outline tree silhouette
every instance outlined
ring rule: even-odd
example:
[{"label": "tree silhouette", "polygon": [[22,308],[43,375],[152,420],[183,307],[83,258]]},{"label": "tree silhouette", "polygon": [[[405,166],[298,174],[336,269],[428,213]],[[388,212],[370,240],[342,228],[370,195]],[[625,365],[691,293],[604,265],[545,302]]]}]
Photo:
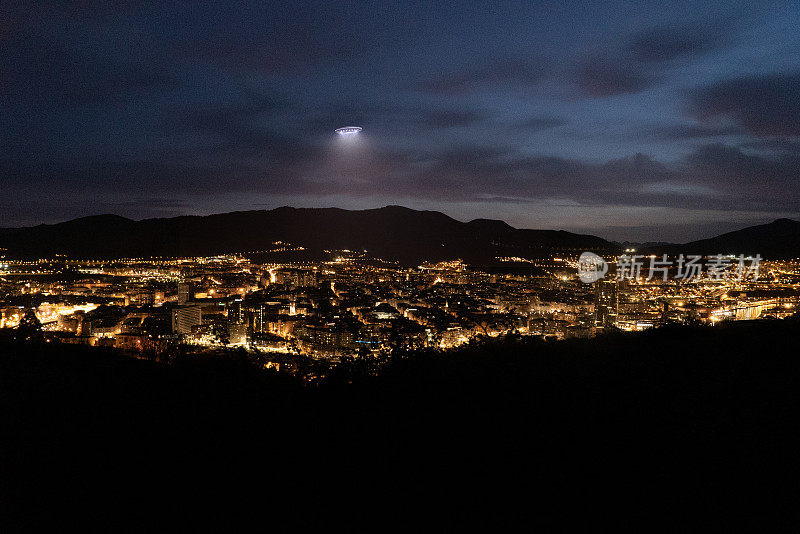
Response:
[{"label": "tree silhouette", "polygon": [[20,342],[40,342],[43,338],[41,323],[32,309],[28,309],[21,319],[17,328],[17,340]]}]

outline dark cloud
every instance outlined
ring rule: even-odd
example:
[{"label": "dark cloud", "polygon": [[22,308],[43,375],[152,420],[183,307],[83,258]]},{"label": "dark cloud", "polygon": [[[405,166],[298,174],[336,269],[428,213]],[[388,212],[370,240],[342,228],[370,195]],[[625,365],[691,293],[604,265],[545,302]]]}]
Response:
[{"label": "dark cloud", "polygon": [[663,26],[656,26],[627,38],[621,48],[610,47],[602,53],[595,54],[579,64],[573,77],[578,88],[583,95],[590,97],[604,97],[641,92],[648,89],[664,78],[667,69],[674,67],[677,61],[687,61],[718,48],[730,40],[729,27],[720,22],[709,23],[667,27]]},{"label": "dark cloud", "polygon": [[383,171],[371,174],[367,180],[339,184],[339,189],[346,187],[351,194],[372,195],[383,190],[395,195],[413,198],[471,202],[505,198],[520,201],[539,201],[552,198],[569,199],[579,203],[592,204],[619,201],[649,182],[671,180],[676,177],[661,164],[644,155],[622,158],[598,165],[572,159],[549,156],[530,156],[496,148],[476,146],[462,146],[431,154],[410,165],[412,156],[399,154],[390,162],[379,155],[356,174],[381,165]]},{"label": "dark cloud", "polygon": [[638,153],[633,156],[612,160],[602,165],[598,168],[598,173],[602,176],[609,176],[613,182],[624,186],[652,182],[659,182],[667,180],[674,176],[674,172],[670,171],[665,164],[659,162],[647,155]]},{"label": "dark cloud", "polygon": [[9,78],[18,82],[5,84],[5,92],[17,91],[19,96],[30,98],[49,107],[55,105],[72,105],[99,104],[128,101],[132,98],[145,96],[155,91],[167,90],[177,87],[177,81],[165,70],[155,69],[151,66],[134,63],[114,63],[101,58],[76,57],[68,59],[57,54],[25,59],[26,67],[16,63],[2,65],[0,69],[8,74]]},{"label": "dark cloud", "polygon": [[420,85],[420,89],[426,92],[449,95],[461,93],[478,89],[489,89],[530,86],[540,82],[548,74],[549,68],[548,64],[540,58],[529,58],[508,58],[490,62],[474,68],[469,68],[437,76],[425,81]]},{"label": "dark cloud", "polygon": [[[297,166],[278,162],[260,165],[248,165],[240,163],[220,163],[216,165],[204,165],[184,163],[157,163],[146,161],[84,161],[68,160],[40,162],[13,160],[0,160],[0,188],[4,193],[3,202],[13,203],[20,199],[40,198],[43,207],[53,202],[78,203],[91,206],[102,202],[108,204],[108,192],[113,190],[117,203],[152,197],[172,199],[187,197],[196,201],[226,194],[262,192],[272,194],[306,194],[319,191],[301,175]],[[46,216],[43,208],[34,211]]]},{"label": "dark cloud", "polygon": [[643,91],[655,84],[666,69],[677,59],[687,60],[717,48],[726,41],[727,35],[722,26],[717,24],[707,24],[671,28],[655,27],[627,38],[618,46],[610,46],[602,53],[598,53],[563,68],[558,68],[541,58],[531,58],[505,59],[487,63],[480,66],[435,76],[423,82],[420,87],[423,91],[439,94],[452,95],[485,88],[531,87],[549,78],[553,78],[569,84],[574,84],[583,95],[591,97],[603,97]]},{"label": "dark cloud", "polygon": [[576,74],[576,83],[579,89],[585,96],[594,97],[607,97],[621,94],[641,92],[654,84],[656,79],[655,75],[638,65],[612,58],[602,57],[592,57],[580,66]]},{"label": "dark cloud", "polygon": [[[38,0],[27,2],[0,0],[0,158],[0,226],[11,220],[51,220],[104,211],[147,216],[238,208],[236,202],[217,204],[215,199],[237,195],[244,207],[274,196],[284,203],[361,202],[403,203],[407,199],[468,207],[470,202],[562,203],[566,206],[695,208],[709,210],[797,209],[798,76],[790,73],[719,81],[744,65],[753,72],[777,72],[795,64],[790,47],[794,34],[759,35],[781,16],[762,10],[729,50],[736,28],[724,14],[728,7],[693,8],[679,15],[646,6],[603,5],[604,16],[587,20],[585,10],[564,2],[543,17],[537,3],[513,3],[487,8],[469,1],[418,5],[413,2],[182,2],[178,0]],[[333,129],[350,124],[364,126],[361,146],[337,144]],[[676,112],[686,79],[709,80],[686,97],[690,120]],[[715,63],[704,60],[702,73],[696,60],[713,52]],[[665,88],[642,97],[636,95],[660,84]],[[626,212],[619,208],[620,225],[626,223]]]},{"label": "dark cloud", "polygon": [[168,7],[177,4],[180,0],[38,0],[30,2],[29,9],[37,8],[43,10],[55,10],[62,14],[87,17],[100,17],[110,15],[128,14],[156,7]]},{"label": "dark cloud", "polygon": [[782,138],[774,138],[770,139],[760,139],[740,144],[739,148],[754,150],[759,152],[800,155],[800,141],[793,140]]},{"label": "dark cloud", "polygon": [[14,26],[14,21],[11,14],[5,12],[2,8],[2,4],[0,4],[0,42],[3,42],[4,39],[8,37],[11,31]]},{"label": "dark cloud", "polygon": [[794,153],[753,155],[743,152],[740,148],[717,143],[700,146],[685,159],[682,172],[695,183],[706,185],[718,192],[721,198],[726,199],[729,209],[774,211],[778,210],[795,211],[800,203],[800,190],[797,186],[797,178],[800,174],[800,154]]},{"label": "dark cloud", "polygon": [[502,150],[467,146],[432,155],[410,173],[407,159],[398,159],[369,180],[347,185],[357,194],[367,195],[382,191],[404,197],[471,202],[493,199],[514,199],[518,202],[562,199],[571,205],[592,206],[625,206],[689,208],[693,209],[757,211],[794,210],[800,201],[800,192],[792,184],[800,169],[800,160],[797,156],[776,158],[748,156],[734,147],[715,144],[702,146],[678,164],[666,164],[641,153],[599,164],[549,156],[528,156]]},{"label": "dark cloud", "polygon": [[727,39],[725,28],[721,23],[710,23],[702,25],[692,25],[681,27],[661,27],[651,28],[634,36],[629,44],[629,48],[635,58],[641,61],[653,63],[669,62],[679,58],[685,58],[702,54],[712,51],[722,45]]},{"label": "dark cloud", "polygon": [[[114,101],[123,102],[135,97],[148,95],[152,92],[173,89],[178,86],[178,81],[172,76],[167,68],[161,68],[152,64],[135,62],[117,63],[97,58],[81,58],[73,61],[51,64],[52,69],[47,72],[45,80],[37,76],[33,77],[43,83],[38,87],[41,91],[46,84],[50,86],[46,89],[53,93],[54,97],[70,104],[95,104]],[[47,65],[40,63],[39,67]]]},{"label": "dark cloud", "polygon": [[532,132],[550,129],[565,125],[569,122],[564,119],[559,117],[547,117],[542,116],[538,117],[532,117],[513,124],[511,128],[518,131]]},{"label": "dark cloud", "polygon": [[426,112],[422,118],[421,123],[424,127],[437,128],[464,127],[484,122],[489,118],[489,114],[480,111],[470,110],[457,110],[452,109],[448,110],[433,110]]},{"label": "dark cloud", "polygon": [[795,72],[790,74],[776,74],[761,76],[749,76],[702,86],[690,92],[687,108],[690,115],[702,121],[712,121],[726,119],[734,121],[756,136],[800,136],[800,73]]},{"label": "dark cloud", "polygon": [[574,68],[559,69],[541,58],[504,59],[486,63],[480,66],[435,76],[424,81],[419,87],[424,91],[437,94],[453,95],[484,89],[530,88],[552,77],[575,85],[584,96],[603,97],[621,94],[641,92],[656,83],[668,62],[679,57],[685,58],[711,50],[721,38],[717,35],[703,37],[696,28],[680,28],[673,33],[663,28],[655,28],[652,32],[636,35],[617,51],[612,49],[577,62]]},{"label": "dark cloud", "polygon": [[737,147],[716,143],[699,146],[687,159],[698,178],[708,183],[713,183],[722,187],[728,185],[734,188],[743,187],[756,187],[761,191],[768,189],[772,192],[764,201],[779,202],[785,200],[786,195],[797,197],[800,193],[796,187],[797,179],[800,174],[800,154],[790,153],[774,156],[747,154]]},{"label": "dark cloud", "polygon": [[[358,25],[358,17],[340,2],[293,2],[279,8],[269,2],[243,3],[236,10],[226,12],[225,16],[211,25],[202,34],[186,34],[175,48],[180,56],[207,61],[229,69],[245,69],[269,73],[286,73],[306,71],[331,62],[360,58],[367,54],[373,44],[371,36]],[[213,17],[219,15],[210,8],[206,16]]]},{"label": "dark cloud", "polygon": [[[43,208],[59,200],[69,205],[69,199],[104,202],[103,193],[113,188],[117,195],[128,195],[133,204],[120,203],[118,212],[132,213],[144,198],[182,198],[209,199],[216,195],[289,195],[298,198],[347,194],[351,198],[373,197],[417,199],[444,203],[497,201],[512,202],[561,201],[571,206],[616,206],[773,212],[795,210],[800,203],[800,191],[794,186],[800,171],[800,155],[754,156],[730,145],[704,144],[678,164],[666,164],[641,153],[600,163],[549,156],[532,156],[488,146],[462,146],[425,154],[375,149],[352,161],[331,161],[324,158],[303,158],[222,165],[158,164],[147,162],[64,162],[58,163],[0,162],[0,187],[5,191],[5,201],[41,197]],[[179,211],[191,205],[178,202],[153,203],[153,209]]]},{"label": "dark cloud", "polygon": [[688,140],[703,139],[733,135],[741,135],[746,132],[740,127],[736,126],[711,126],[694,124],[692,125],[680,125],[660,126],[647,130],[647,133],[658,139],[665,140]]},{"label": "dark cloud", "polygon": [[273,112],[290,108],[290,103],[281,95],[266,95],[253,92],[248,92],[235,102],[181,103],[170,106],[167,113],[169,127],[177,126],[199,131],[216,131],[241,125]]},{"label": "dark cloud", "polygon": [[133,57],[118,57],[98,48],[73,44],[70,48],[51,39],[43,39],[39,31],[62,32],[67,30],[60,22],[52,27],[47,26],[36,31],[26,27],[24,31],[14,33],[6,40],[4,53],[0,57],[0,76],[5,82],[0,88],[0,93],[20,98],[44,107],[67,106],[124,102],[160,91],[177,88],[179,82],[173,70],[159,60],[145,56]]},{"label": "dark cloud", "polygon": [[305,141],[280,132],[280,121],[276,119],[275,112],[291,109],[291,103],[280,96],[264,95],[250,92],[235,102],[223,103],[187,103],[170,106],[162,127],[165,135],[176,137],[197,134],[202,136],[202,141],[182,151],[170,150],[172,155],[199,161],[219,162],[219,157],[226,161],[232,158],[253,158],[275,162],[294,162],[308,155],[310,145]]}]

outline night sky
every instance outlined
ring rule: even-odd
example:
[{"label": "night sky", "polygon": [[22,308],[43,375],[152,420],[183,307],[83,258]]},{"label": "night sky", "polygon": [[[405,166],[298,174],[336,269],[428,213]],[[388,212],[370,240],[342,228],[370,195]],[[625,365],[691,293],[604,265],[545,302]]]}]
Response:
[{"label": "night sky", "polygon": [[[800,218],[800,6],[799,2],[564,2],[358,2],[182,1],[129,0],[37,1],[0,0],[0,226],[34,225],[105,212],[140,218],[292,206],[370,208],[391,204],[442,211],[458,219],[500,218],[517,227],[568,229],[618,239],[687,241],[782,217]],[[348,141],[332,133],[335,127],[363,126],[357,139]]]}]

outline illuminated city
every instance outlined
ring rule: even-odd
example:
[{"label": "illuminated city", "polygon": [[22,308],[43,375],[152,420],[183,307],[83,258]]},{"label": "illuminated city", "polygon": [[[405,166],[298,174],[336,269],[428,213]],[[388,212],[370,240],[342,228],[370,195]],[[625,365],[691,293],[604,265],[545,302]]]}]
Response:
[{"label": "illuminated city", "polygon": [[353,533],[800,532],[800,48],[800,0],[391,1],[247,0],[0,0],[0,534],[72,531],[95,533],[225,532]]},{"label": "illuminated city", "polygon": [[365,359],[378,370],[394,350],[427,348],[450,349],[473,340],[515,334],[553,340],[590,337],[613,330],[638,331],[673,323],[714,325],[718,322],[790,317],[800,305],[800,260],[762,261],[758,277],[740,280],[732,276],[716,279],[707,272],[692,281],[648,277],[645,269],[635,278],[616,280],[613,269],[607,278],[589,285],[578,280],[577,257],[565,252],[549,258],[501,257],[498,262],[530,266],[530,274],[491,273],[473,269],[458,259],[409,267],[370,256],[369,251],[327,250],[328,262],[254,262],[247,256],[280,255],[305,250],[302,245],[277,242],[268,251],[193,258],[139,258],[110,261],[61,258],[31,261],[5,260],[0,269],[0,328],[13,329],[30,309],[41,323],[48,343],[72,343],[115,348],[137,358],[166,359],[179,345],[196,352],[239,348],[249,351],[257,364],[288,372],[307,372],[309,380],[344,359]]}]

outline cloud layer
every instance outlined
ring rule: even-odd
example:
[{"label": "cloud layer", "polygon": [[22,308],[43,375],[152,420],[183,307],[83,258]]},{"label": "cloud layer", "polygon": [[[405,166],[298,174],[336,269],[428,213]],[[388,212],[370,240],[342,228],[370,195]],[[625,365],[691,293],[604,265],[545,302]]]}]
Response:
[{"label": "cloud layer", "polygon": [[[122,2],[0,2],[0,167],[0,226],[49,222],[100,211],[143,217],[251,208],[275,203],[357,206],[398,203],[437,208],[463,219],[487,215],[507,218],[519,225],[584,229],[602,211],[606,226],[646,225],[646,214],[655,210],[672,226],[800,214],[800,58],[788,52],[800,45],[800,13],[777,4],[737,8],[721,2],[670,13],[655,3],[635,7],[610,2],[591,14],[576,6],[554,3],[485,5],[472,3],[292,2],[285,4],[133,0]],[[365,128],[358,143],[343,145],[332,130],[353,123]]]}]

